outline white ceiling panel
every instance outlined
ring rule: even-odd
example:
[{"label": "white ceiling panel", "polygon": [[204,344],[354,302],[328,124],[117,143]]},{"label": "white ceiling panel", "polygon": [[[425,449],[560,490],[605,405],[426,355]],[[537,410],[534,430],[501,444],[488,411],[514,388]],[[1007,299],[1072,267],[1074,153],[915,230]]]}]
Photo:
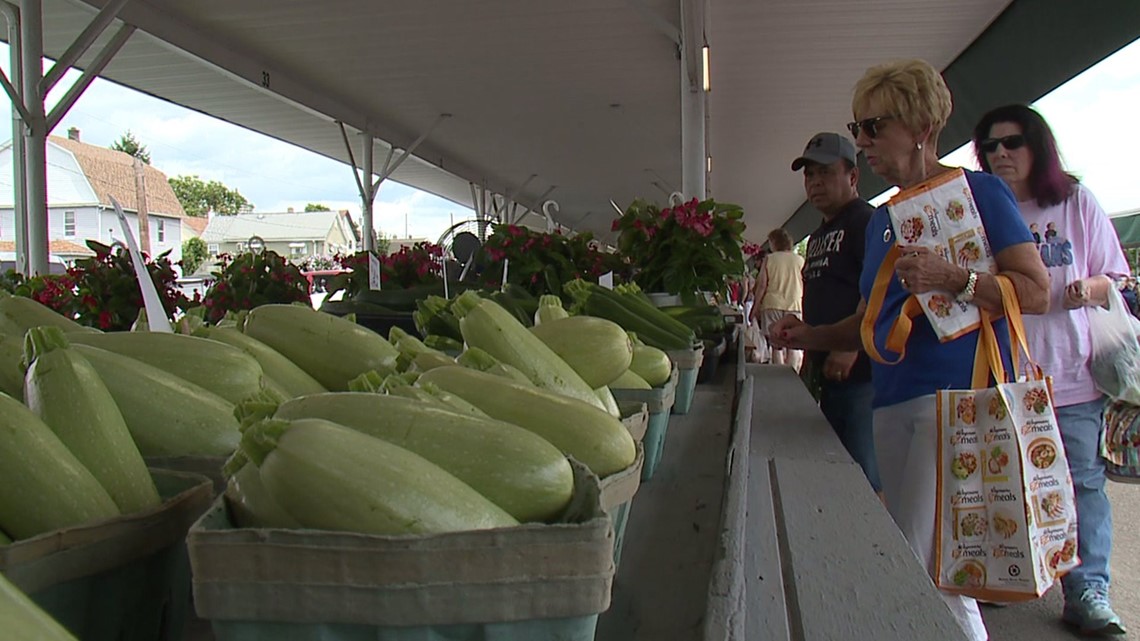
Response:
[{"label": "white ceiling panel", "polygon": [[[380,2],[353,0],[130,0],[119,16],[140,29],[102,74],[109,79],[340,160],[348,161],[336,120],[378,136],[377,171],[391,145],[408,146],[444,114],[449,114],[392,178],[470,206],[469,181],[507,195],[534,174],[518,200],[533,207],[550,187],[563,223],[609,236],[610,198],[622,205],[637,197],[664,198],[663,191],[681,188],[680,65],[677,46],[666,31],[680,31],[681,7],[699,0],[581,0],[572,3],[519,0]],[[707,0],[706,32],[712,53],[712,84],[707,116],[713,167],[709,184],[712,196],[744,205],[752,239],[760,239],[803,201],[801,183],[787,166],[817,130],[840,130],[849,117],[850,87],[868,66],[897,57],[924,57],[941,68],[967,47],[1009,0],[964,0],[950,4],[929,0]],[[45,50],[58,57],[106,0],[44,0]]]}]

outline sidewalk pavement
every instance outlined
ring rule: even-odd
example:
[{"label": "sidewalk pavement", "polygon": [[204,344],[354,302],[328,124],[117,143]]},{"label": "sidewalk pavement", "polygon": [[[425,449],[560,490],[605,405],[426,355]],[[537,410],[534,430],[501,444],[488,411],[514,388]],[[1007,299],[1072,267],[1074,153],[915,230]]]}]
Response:
[{"label": "sidewalk pavement", "polygon": [[[1109,482],[1108,493],[1113,506],[1114,528],[1114,541],[1111,564],[1112,579],[1111,598],[1115,610],[1122,618],[1130,633],[1117,639],[1140,639],[1140,486]],[[1059,585],[1040,600],[1001,608],[983,607],[983,613],[992,641],[1070,641],[1081,638],[1060,622],[1062,601]]]}]

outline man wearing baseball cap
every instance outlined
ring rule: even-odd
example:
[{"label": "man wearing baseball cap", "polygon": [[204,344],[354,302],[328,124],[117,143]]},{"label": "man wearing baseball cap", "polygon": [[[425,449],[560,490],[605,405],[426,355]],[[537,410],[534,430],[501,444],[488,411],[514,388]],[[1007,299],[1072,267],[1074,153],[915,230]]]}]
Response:
[{"label": "man wearing baseball cap", "polygon": [[[821,224],[809,237],[804,271],[803,321],[809,325],[824,325],[838,322],[854,313],[861,299],[858,284],[863,265],[865,230],[874,208],[859,196],[857,186],[859,175],[854,144],[841,134],[825,132],[814,135],[804,148],[803,154],[792,162],[792,171],[803,171],[804,186],[808,202],[822,213]],[[874,449],[871,402],[873,395],[869,360],[864,352],[809,352],[806,356],[803,375],[811,389],[818,389],[821,410],[854,460],[859,464],[876,492],[881,488]]]}]

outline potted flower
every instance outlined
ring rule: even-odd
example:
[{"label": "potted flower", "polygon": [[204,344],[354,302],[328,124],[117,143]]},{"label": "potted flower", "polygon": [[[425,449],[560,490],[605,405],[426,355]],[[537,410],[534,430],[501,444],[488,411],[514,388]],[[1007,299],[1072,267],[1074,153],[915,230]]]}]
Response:
[{"label": "potted flower", "polygon": [[568,237],[559,232],[540,232],[518,225],[496,225],[492,234],[487,240],[484,247],[485,265],[482,273],[484,285],[497,288],[502,285],[503,265],[507,264],[507,282],[521,286],[534,296],[545,294],[561,295],[563,284],[577,278],[597,279],[600,275],[612,271],[624,271],[625,266],[620,256],[600,251],[591,233],[587,232]]},{"label": "potted flower", "polygon": [[621,217],[614,221],[612,229],[619,232],[618,249],[636,269],[634,279],[645,292],[665,292],[678,295],[688,304],[696,301],[698,292],[723,292],[728,280],[744,273],[744,259],[742,250],[743,210],[738,205],[718,203],[711,199],[700,201],[694,199],[676,206],[662,209],[655,204],[639,199],[633,202]]},{"label": "potted flower", "polygon": [[215,324],[229,312],[248,310],[264,304],[302,302],[311,303],[308,281],[297,267],[272,250],[266,250],[260,253],[248,252],[234,256],[223,254],[219,256],[218,270],[213,273],[216,279],[203,298],[202,303],[206,310],[206,320]]},{"label": "potted flower", "polygon": [[[89,239],[86,244],[95,253],[94,257],[78,259],[64,274],[38,276],[26,278],[12,271],[4,279],[13,293],[29,297],[81,324],[107,331],[123,331],[131,329],[144,305],[141,292],[129,253],[120,246],[112,247]],[[152,260],[144,255],[146,267],[168,317],[173,318],[178,311],[188,308],[192,302],[176,287],[177,275],[168,257],[169,251]]]}]

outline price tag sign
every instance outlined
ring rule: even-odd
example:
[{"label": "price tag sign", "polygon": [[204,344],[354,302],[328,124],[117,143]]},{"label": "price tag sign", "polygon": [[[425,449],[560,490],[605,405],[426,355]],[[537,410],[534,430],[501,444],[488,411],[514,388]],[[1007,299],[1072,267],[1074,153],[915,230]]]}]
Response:
[{"label": "price tag sign", "polygon": [[609,289],[613,289],[613,271],[605,273],[599,277],[599,285],[605,288]]},{"label": "price tag sign", "polygon": [[368,255],[369,266],[368,271],[369,285],[369,289],[374,290],[381,290],[381,265],[379,260],[376,255],[370,252]]}]

